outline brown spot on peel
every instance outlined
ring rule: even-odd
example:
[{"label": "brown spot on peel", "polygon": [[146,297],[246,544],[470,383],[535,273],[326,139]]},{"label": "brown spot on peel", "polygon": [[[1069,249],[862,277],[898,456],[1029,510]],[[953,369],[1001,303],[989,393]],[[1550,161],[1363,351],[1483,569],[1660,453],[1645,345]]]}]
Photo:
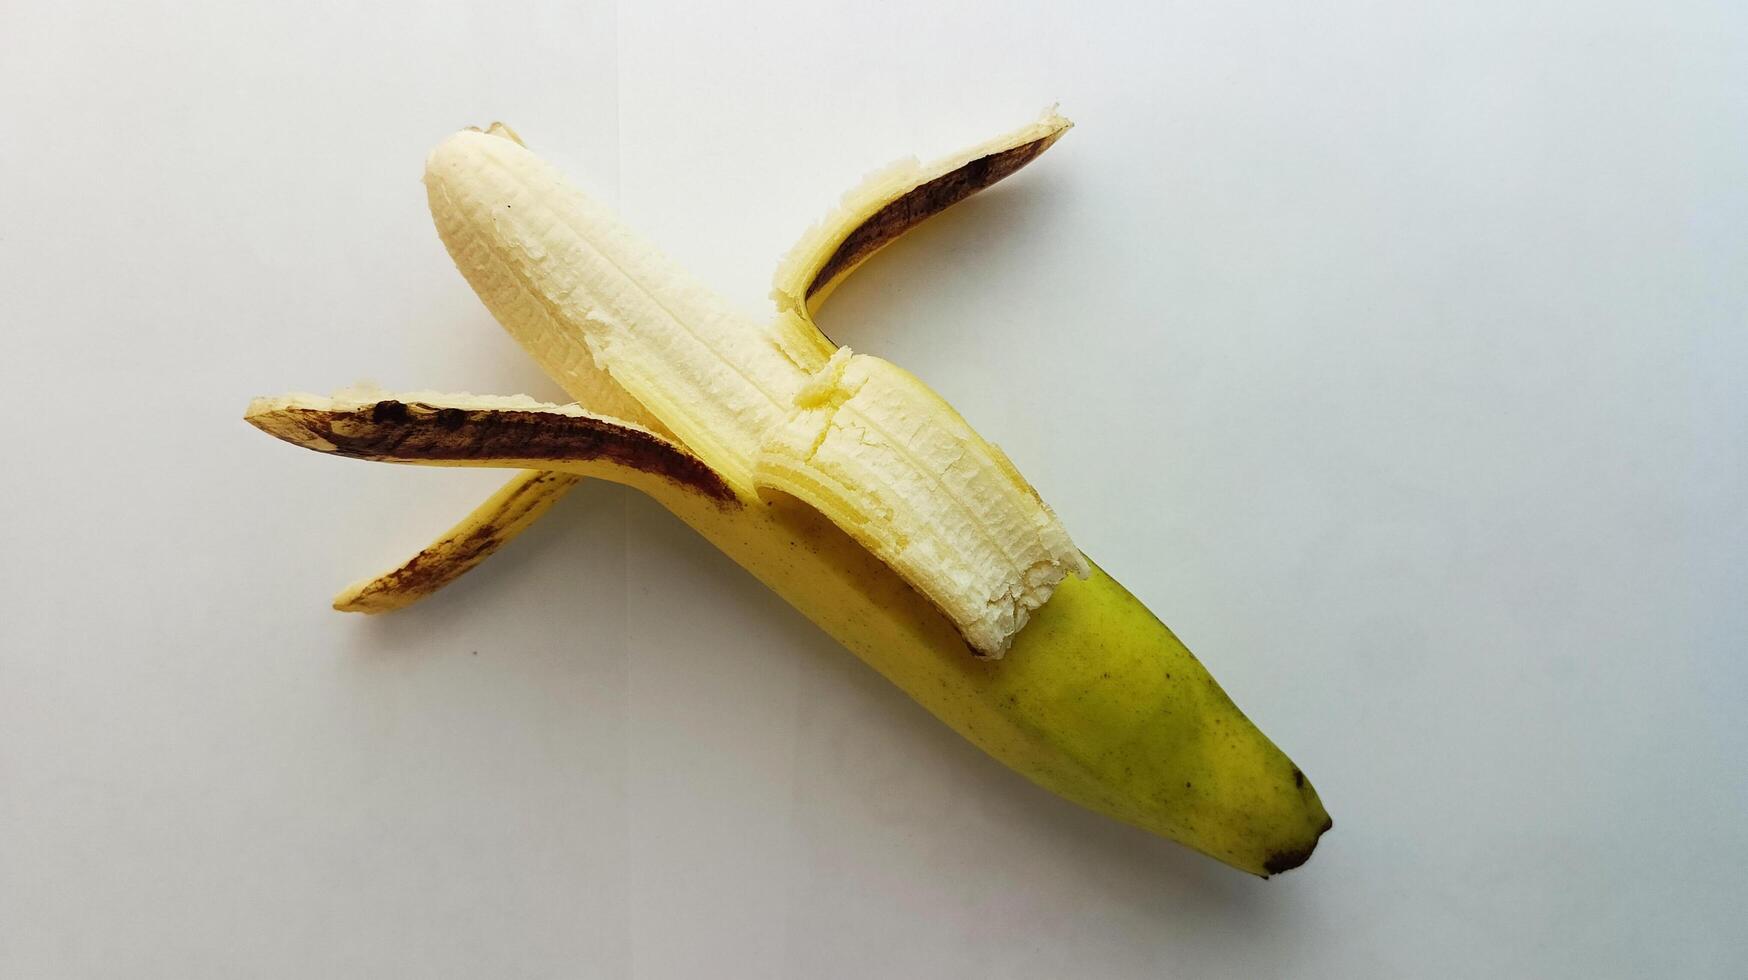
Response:
[{"label": "brown spot on peel", "polygon": [[919,223],[1016,172],[1049,148],[1066,130],[1059,130],[1036,140],[975,159],[941,176],[925,182],[881,208],[848,235],[809,283],[806,293],[811,296]]},{"label": "brown spot on peel", "polygon": [[407,407],[404,403],[393,400],[383,400],[372,405],[371,416],[372,421],[378,424],[389,424],[404,423],[408,421],[408,412]]}]

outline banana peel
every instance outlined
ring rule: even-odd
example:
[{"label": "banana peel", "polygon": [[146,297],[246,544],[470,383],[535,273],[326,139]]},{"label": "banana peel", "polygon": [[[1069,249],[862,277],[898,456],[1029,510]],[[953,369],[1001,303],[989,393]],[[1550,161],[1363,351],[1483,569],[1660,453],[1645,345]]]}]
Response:
[{"label": "banana peel", "polygon": [[777,266],[771,296],[780,309],[816,313],[837,287],[870,258],[924,220],[1015,173],[1044,153],[1073,126],[1052,107],[1032,123],[925,166],[910,157],[873,172],[843,196],[837,209],[808,230]]},{"label": "banana peel", "polygon": [[577,475],[544,470],[526,470],[518,473],[439,538],[393,569],[351,584],[334,598],[333,607],[341,612],[381,613],[401,609],[441,589],[475,567],[529,527],[584,479]]},{"label": "banana peel", "polygon": [[[839,399],[826,433],[863,389],[840,386],[851,362],[879,377],[885,363],[837,350],[812,324],[811,313],[853,269],[906,228],[1034,159],[1068,127],[1053,111],[1036,124],[943,165],[887,173],[847,198],[839,218],[816,228],[778,270],[775,318],[762,323],[730,311],[523,151],[510,133],[457,134],[427,161],[427,186],[439,230],[459,266],[496,316],[580,403],[557,407],[522,398],[364,392],[257,399],[245,418],[267,433],[314,451],[378,461],[520,469],[502,496],[542,472],[613,480],[649,494],[975,745],[1049,790],[1264,877],[1303,864],[1331,822],[1309,780],[1238,709],[1171,631],[1077,549],[1011,463],[916,381],[878,387],[863,415],[891,451],[858,460],[848,448],[831,460],[857,469],[842,481],[857,500],[791,494],[767,463],[784,448],[770,433]],[[978,596],[985,583],[957,578],[953,563],[986,556],[1003,563],[1006,593],[1036,599],[982,643],[941,590]],[[953,461],[988,447],[982,463],[960,471],[952,506],[913,503],[952,482],[929,472],[936,458]],[[529,508],[498,502],[461,530],[526,527]],[[470,564],[467,547],[440,547],[446,568]],[[622,409],[622,393],[640,406],[632,419],[596,407],[590,397]],[[938,563],[901,551],[919,541]],[[810,452],[830,456],[825,437]]]}]

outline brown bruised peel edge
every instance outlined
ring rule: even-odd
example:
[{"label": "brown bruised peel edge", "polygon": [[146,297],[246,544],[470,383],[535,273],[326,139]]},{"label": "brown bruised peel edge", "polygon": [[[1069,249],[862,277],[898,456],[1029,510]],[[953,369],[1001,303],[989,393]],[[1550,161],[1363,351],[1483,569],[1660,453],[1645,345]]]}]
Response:
[{"label": "brown bruised peel edge", "polygon": [[247,421],[278,439],[326,453],[364,460],[462,463],[483,460],[551,461],[603,461],[655,475],[698,492],[723,505],[738,505],[738,498],[722,478],[700,460],[651,432],[601,417],[519,409],[474,409],[386,399],[354,407],[316,408],[291,405],[249,414]]},{"label": "brown bruised peel edge", "polygon": [[449,532],[394,569],[352,585],[334,599],[333,608],[343,612],[380,613],[401,609],[443,588],[485,560],[545,512],[585,477],[557,471],[531,470],[519,474]]},{"label": "brown bruised peel edge", "polygon": [[923,183],[882,207],[847,235],[807,286],[806,295],[811,297],[913,227],[932,216],[1013,174],[1039,156],[1066,132],[1065,128],[1024,144],[974,159],[947,173]]}]

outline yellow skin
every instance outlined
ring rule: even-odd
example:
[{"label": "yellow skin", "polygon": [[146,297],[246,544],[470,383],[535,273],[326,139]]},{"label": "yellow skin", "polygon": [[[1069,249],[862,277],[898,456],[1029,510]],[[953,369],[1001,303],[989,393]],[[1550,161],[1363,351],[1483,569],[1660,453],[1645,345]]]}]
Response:
[{"label": "yellow skin", "polygon": [[949,726],[995,758],[1053,792],[1100,812],[1183,843],[1242,870],[1265,876],[1303,864],[1331,821],[1304,775],[1237,707],[1177,637],[1119,584],[1095,566],[1091,578],[1064,580],[999,662],[974,659],[946,619],[888,568],[815,511],[796,501],[750,502],[727,512],[667,485],[652,496]]},{"label": "yellow skin", "polygon": [[[1135,598],[1096,566],[1090,579],[1065,579],[999,661],[976,660],[951,622],[884,564],[807,504],[786,496],[756,497],[728,486],[672,477],[675,465],[702,466],[686,450],[647,430],[613,429],[615,437],[639,448],[606,455],[597,438],[541,447],[537,456],[502,447],[517,433],[544,428],[525,412],[447,407],[427,397],[409,405],[393,400],[323,411],[262,404],[251,408],[248,421],[278,437],[319,451],[392,462],[543,469],[622,482],[647,493],[947,724],[996,759],[1066,799],[1192,847],[1233,867],[1265,877],[1303,864],[1331,822],[1308,779],[1239,710],[1185,646]],[[614,428],[611,420],[585,415],[599,428]]]}]

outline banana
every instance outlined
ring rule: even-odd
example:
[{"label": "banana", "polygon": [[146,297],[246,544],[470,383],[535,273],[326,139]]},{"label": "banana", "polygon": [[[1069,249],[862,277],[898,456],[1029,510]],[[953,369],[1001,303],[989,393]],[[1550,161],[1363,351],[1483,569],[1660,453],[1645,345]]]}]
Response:
[{"label": "banana", "polygon": [[[542,469],[624,483],[650,495],[970,741],[1039,784],[1083,805],[1175,840],[1250,873],[1266,876],[1303,864],[1331,822],[1310,782],[1238,709],[1175,636],[1109,576],[1078,553],[1011,464],[915,379],[878,360],[836,351],[810,324],[807,293],[829,264],[798,263],[799,302],[763,323],[730,311],[542,166],[501,150],[515,144],[476,133],[453,136],[428,161],[427,184],[436,221],[461,270],[494,305],[543,312],[559,339],[531,335],[526,346],[552,371],[569,363],[550,352],[581,343],[613,380],[665,424],[665,431],[579,405],[553,406],[518,398],[360,392],[256,400],[245,417],[271,435],[323,453],[403,463]],[[982,644],[956,612],[993,587],[1013,603]],[[881,452],[820,452],[840,425],[865,425]],[[838,494],[822,508],[791,494],[758,492],[791,481],[815,481]],[[879,534],[928,546],[912,556],[867,538]],[[824,434],[810,459],[792,450],[809,434]],[[917,481],[945,458],[964,470]],[[965,566],[979,556],[1000,555],[990,569]]]}]

